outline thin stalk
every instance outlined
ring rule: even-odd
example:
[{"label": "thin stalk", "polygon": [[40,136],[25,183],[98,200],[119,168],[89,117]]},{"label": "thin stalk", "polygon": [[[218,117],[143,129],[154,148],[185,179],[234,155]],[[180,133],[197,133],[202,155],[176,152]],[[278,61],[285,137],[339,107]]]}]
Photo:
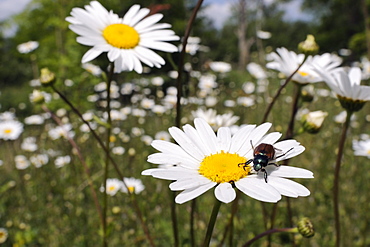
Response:
[{"label": "thin stalk", "polygon": [[[99,203],[97,195],[92,182],[90,171],[82,155],[81,151],[76,143],[73,139],[68,136],[67,135],[67,139],[72,146],[76,151],[79,159],[84,168],[88,183],[89,186],[92,194],[95,206],[98,212],[101,223],[103,226],[104,219],[103,221],[103,216],[101,207]],[[41,107],[45,112],[49,113],[52,118],[59,126],[63,126],[63,125],[59,118],[52,112],[48,109],[46,105],[42,105]]]},{"label": "thin stalk", "polygon": [[57,89],[52,85],[52,88],[60,97],[75,113],[80,119],[82,121],[87,125],[90,131],[94,137],[98,142],[98,143],[100,146],[109,157],[110,160],[114,166],[115,169],[119,177],[123,178],[123,175],[121,171],[119,170],[118,165],[109,153],[109,151],[102,140],[99,136],[91,126],[89,122],[84,119],[80,111],[68,100],[64,94],[63,94]]},{"label": "thin stalk", "polygon": [[170,207],[171,211],[171,215],[172,227],[174,238],[174,247],[178,247],[179,245],[178,225],[177,219],[176,206],[175,199],[177,192],[175,191],[170,191],[171,195],[171,205]]},{"label": "thin stalk", "polygon": [[290,120],[286,134],[285,139],[289,139],[293,137],[294,133],[294,126],[296,114],[298,110],[298,104],[301,94],[301,89],[303,85],[298,83],[295,83],[295,89],[294,96],[291,113],[291,117]]},{"label": "thin stalk", "polygon": [[191,205],[190,222],[190,243],[192,247],[194,247],[196,246],[195,241],[194,224],[195,219],[196,205],[196,198],[191,201]]},{"label": "thin stalk", "polygon": [[[181,100],[183,92],[182,91],[182,79],[183,69],[185,57],[187,41],[194,23],[195,19],[200,8],[204,0],[198,0],[198,1],[187,24],[187,25],[183,39],[182,48],[179,60],[177,70],[178,68],[177,87],[177,95],[176,114],[176,118],[175,122],[177,127],[180,127],[181,123]],[[176,210],[176,205],[175,200],[172,200],[171,205],[171,216],[175,243],[174,244],[175,247],[179,246],[179,241]],[[175,192],[172,193],[173,197],[175,197]],[[192,220],[191,224],[195,223]],[[190,227],[193,228],[193,226]]]},{"label": "thin stalk", "polygon": [[[301,89],[303,85],[298,83],[295,83],[295,90],[294,95],[291,112],[291,117],[289,123],[288,128],[286,132],[285,139],[291,139],[294,135],[294,126],[297,110],[298,112],[298,104],[301,94]],[[270,229],[273,229],[274,227],[276,217],[276,213],[278,205],[278,203],[275,203],[273,207],[273,211],[271,216]],[[292,212],[291,205],[288,197],[287,200],[287,206],[288,220],[291,227],[293,222],[292,217]],[[268,237],[269,246],[271,246],[271,236]],[[295,246],[295,242],[293,238],[292,245],[293,246]],[[289,161],[287,159],[285,165],[288,165]]]},{"label": "thin stalk", "polygon": [[[111,132],[112,118],[111,120],[110,94],[111,84],[113,75],[114,67],[114,63],[111,63],[110,69],[106,84],[107,84],[106,89],[107,90],[106,105],[107,122],[106,129],[107,133],[106,134],[106,150],[107,150],[105,159],[104,174],[104,191],[106,192],[107,190],[107,181],[109,172],[110,154],[110,140]],[[103,195],[103,220],[104,218],[103,225],[103,247],[104,247],[108,246],[107,233],[107,221],[108,199],[108,195],[109,194],[105,193]]]},{"label": "thin stalk", "polygon": [[[100,146],[104,151],[109,158],[110,162],[112,162],[116,172],[120,178],[122,178],[123,183],[125,187],[126,187],[129,194],[131,194],[131,193],[123,179],[123,175],[119,169],[117,164],[110,154],[109,151],[104,144],[102,140],[99,136],[91,126],[89,122],[85,120],[79,110],[68,100],[64,94],[63,94],[53,86],[52,87],[52,88],[60,97],[75,113],[88,127],[90,131],[98,142]],[[152,243],[152,239],[150,235],[146,225],[144,223],[142,226],[149,242]],[[134,199],[133,203],[137,204],[135,196]],[[140,210],[139,207],[138,210]],[[143,222],[143,220],[140,221]]]},{"label": "thin stalk", "polygon": [[218,245],[219,247],[224,246],[224,243],[229,232],[230,230],[229,239],[229,246],[234,246],[232,245],[233,239],[233,220],[235,216],[238,209],[239,200],[240,196],[240,192],[239,189],[236,193],[236,197],[234,201],[232,203],[231,210],[231,214],[228,222],[225,228],[222,239]]},{"label": "thin stalk", "polygon": [[275,103],[281,92],[286,86],[292,78],[298,71],[305,62],[306,61],[308,57],[306,55],[304,59],[302,62],[298,67],[286,80],[283,85],[280,86],[280,87],[273,98],[273,99],[268,106],[264,115],[263,120],[262,118],[262,123],[266,122],[269,114],[272,108]]},{"label": "thin stalk", "polygon": [[249,246],[257,240],[265,236],[269,236],[274,233],[283,232],[294,233],[298,232],[297,228],[281,228],[277,229],[271,229],[264,232],[256,236],[243,245],[243,247],[247,247]]},{"label": "thin stalk", "polygon": [[206,234],[203,245],[203,247],[207,247],[209,246],[213,231],[216,221],[219,210],[222,202],[215,198],[215,202],[211,215]]},{"label": "thin stalk", "polygon": [[342,133],[340,139],[338,148],[338,152],[336,161],[334,177],[333,192],[333,204],[334,208],[335,226],[335,247],[339,247],[341,243],[341,236],[339,208],[339,190],[340,170],[343,153],[344,147],[348,129],[350,124],[350,120],[353,113],[352,111],[347,110],[347,116],[345,121],[343,125]]},{"label": "thin stalk", "polygon": [[187,25],[183,39],[182,48],[180,55],[178,66],[177,90],[177,95],[176,116],[176,126],[180,128],[181,120],[181,107],[182,87],[182,80],[183,68],[186,50],[187,41],[191,31],[194,21],[201,6],[203,2],[203,0],[198,0],[197,4],[194,9],[190,18]]}]

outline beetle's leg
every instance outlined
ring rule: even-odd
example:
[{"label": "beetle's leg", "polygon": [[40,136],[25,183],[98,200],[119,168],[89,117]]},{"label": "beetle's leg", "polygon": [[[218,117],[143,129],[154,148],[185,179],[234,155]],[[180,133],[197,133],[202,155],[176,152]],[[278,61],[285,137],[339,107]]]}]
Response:
[{"label": "beetle's leg", "polygon": [[238,166],[239,168],[242,164],[243,166],[244,171],[245,169],[245,168],[254,160],[252,159],[248,160],[247,162],[243,163],[239,163]]},{"label": "beetle's leg", "polygon": [[276,157],[275,159],[279,158],[285,155],[292,150],[294,149],[292,148],[290,149],[286,152]]},{"label": "beetle's leg", "polygon": [[267,171],[264,169],[263,168],[265,182],[267,183]]}]

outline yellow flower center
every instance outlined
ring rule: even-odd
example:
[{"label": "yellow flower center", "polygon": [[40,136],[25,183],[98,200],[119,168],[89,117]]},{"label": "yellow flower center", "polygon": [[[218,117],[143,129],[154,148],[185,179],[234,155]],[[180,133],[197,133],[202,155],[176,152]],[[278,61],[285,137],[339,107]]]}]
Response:
[{"label": "yellow flower center", "polygon": [[309,74],[305,72],[301,71],[298,71],[297,73],[304,77],[308,76]]},{"label": "yellow flower center", "polygon": [[116,188],[116,186],[109,186],[107,189],[109,192],[114,191]]},{"label": "yellow flower center", "polygon": [[246,158],[242,157],[237,154],[232,154],[221,151],[221,153],[213,154],[204,158],[201,164],[199,169],[199,173],[209,179],[215,182],[220,183],[236,181],[248,175],[251,169],[250,166],[243,167],[243,165],[238,165],[246,162]]},{"label": "yellow flower center", "polygon": [[134,193],[135,189],[135,187],[133,186],[128,186],[128,189],[130,193]]},{"label": "yellow flower center", "polygon": [[5,129],[4,132],[5,134],[9,134],[13,131],[10,129]]},{"label": "yellow flower center", "polygon": [[107,26],[103,31],[103,36],[106,41],[111,45],[117,48],[122,49],[132,49],[136,47],[139,43],[140,39],[140,37],[137,31],[133,28],[127,25],[123,24],[114,24]]}]

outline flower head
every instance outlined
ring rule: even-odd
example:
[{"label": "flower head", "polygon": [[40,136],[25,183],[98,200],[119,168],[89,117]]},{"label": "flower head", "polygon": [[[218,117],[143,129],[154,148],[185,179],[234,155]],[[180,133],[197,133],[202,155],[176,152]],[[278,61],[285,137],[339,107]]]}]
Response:
[{"label": "flower head", "polygon": [[[319,74],[314,70],[313,66],[318,65],[330,71],[337,67],[341,64],[342,60],[338,56],[327,53],[323,54],[324,55],[309,56],[305,62],[295,74],[292,79],[294,81],[301,84],[316,83],[323,80],[322,79]],[[289,51],[285,48],[278,48],[276,53],[271,53],[269,56],[272,61],[267,63],[266,67],[272,69],[277,70],[284,74],[287,77],[291,75],[305,59],[305,54],[297,54],[293,51]]]},{"label": "flower head", "polygon": [[[115,194],[122,188],[123,184],[124,183],[120,180],[115,178],[108,178],[106,181],[106,193],[111,196],[117,195]],[[100,189],[101,192],[104,192],[104,186],[102,185]]]},{"label": "flower head", "polygon": [[6,241],[8,236],[8,232],[7,229],[3,228],[0,228],[0,244],[5,242]]},{"label": "flower head", "polygon": [[235,187],[247,195],[258,200],[268,202],[276,202],[280,200],[282,195],[291,197],[306,196],[310,194],[309,190],[303,186],[285,178],[313,178],[312,172],[304,169],[287,166],[279,166],[271,165],[265,166],[262,172],[254,170],[253,158],[254,148],[263,143],[273,145],[275,152],[269,163],[273,163],[294,157],[304,151],[304,147],[294,140],[287,140],[275,143],[282,135],[276,132],[265,134],[271,126],[270,122],[259,126],[247,125],[241,128],[233,135],[229,127],[221,127],[216,134],[211,127],[204,119],[196,118],[194,122],[195,128],[189,125],[183,126],[183,131],[175,127],[170,127],[169,132],[178,144],[157,140],[153,141],[152,146],[160,152],[148,156],[148,162],[161,165],[166,168],[157,168],[145,170],[141,174],[174,181],[169,188],[174,191],[184,190],[174,199],[178,203],[183,203],[193,199],[214,187],[216,199],[226,203],[233,201],[236,196]]},{"label": "flower head", "polygon": [[123,180],[125,184],[126,185],[122,185],[121,191],[124,193],[128,193],[128,191],[131,193],[139,194],[141,192],[145,189],[145,187],[140,179],[130,178],[125,177]]},{"label": "flower head", "polygon": [[310,112],[306,114],[303,115],[301,120],[304,130],[311,134],[318,133],[321,128],[326,116],[329,114],[327,112],[319,111],[313,111],[315,112]]},{"label": "flower head", "polygon": [[356,67],[351,68],[347,73],[343,68],[339,68],[332,71],[327,71],[326,69],[319,66],[315,67],[316,72],[320,74],[323,79],[333,92],[335,92],[342,106],[347,110],[353,111],[357,111],[361,109],[366,102],[370,100],[370,86],[361,85],[362,74],[360,68]]},{"label": "flower head", "polygon": [[8,120],[10,121],[6,121],[0,122],[0,139],[7,140],[16,140],[20,135],[23,131],[23,124],[15,120]]},{"label": "flower head", "polygon": [[37,41],[28,41],[28,42],[20,44],[17,47],[17,49],[20,53],[25,54],[29,53],[38,48],[39,44]]},{"label": "flower head", "polygon": [[77,8],[73,8],[71,12],[71,16],[65,19],[71,23],[70,29],[80,36],[76,39],[78,43],[93,47],[86,52],[82,59],[82,63],[88,62],[94,59],[104,52],[108,52],[108,58],[110,62],[114,62],[115,68],[115,72],[130,71],[134,70],[138,73],[142,73],[143,69],[141,62],[151,67],[155,66],[158,68],[165,64],[164,59],[150,49],[153,49],[168,52],[174,52],[178,51],[177,47],[165,41],[174,41],[179,39],[172,30],[167,30],[171,25],[164,23],[159,25],[157,22],[162,19],[163,15],[158,13],[153,15],[148,16],[150,10],[146,8],[142,8],[138,5],[133,5],[122,18],[110,11],[108,12],[98,1],[91,1],[90,5],[86,5],[85,9]]}]

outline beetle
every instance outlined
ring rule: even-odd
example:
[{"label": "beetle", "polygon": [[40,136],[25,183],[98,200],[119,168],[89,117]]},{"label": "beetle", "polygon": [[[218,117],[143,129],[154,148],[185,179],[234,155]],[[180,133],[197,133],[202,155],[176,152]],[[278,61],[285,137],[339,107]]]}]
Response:
[{"label": "beetle", "polygon": [[253,152],[254,158],[247,161],[248,162],[238,164],[238,167],[239,166],[243,165],[243,169],[253,162],[253,168],[256,172],[260,171],[264,172],[264,177],[266,184],[267,182],[267,172],[265,169],[268,165],[272,165],[279,166],[275,163],[270,161],[273,161],[285,155],[293,149],[293,148],[290,149],[286,152],[276,157],[275,156],[275,149],[276,149],[273,145],[264,143],[259,144],[255,149],[253,145],[251,140],[251,145],[253,149]]}]

